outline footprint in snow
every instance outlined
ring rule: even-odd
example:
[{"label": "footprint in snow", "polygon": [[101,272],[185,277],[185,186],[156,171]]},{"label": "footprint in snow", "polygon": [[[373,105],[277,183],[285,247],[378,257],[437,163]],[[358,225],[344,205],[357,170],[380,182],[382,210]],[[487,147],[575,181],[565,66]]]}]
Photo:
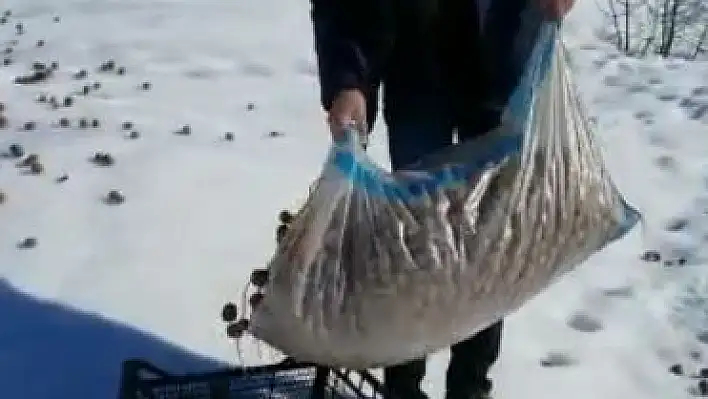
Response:
[{"label": "footprint in snow", "polygon": [[676,150],[676,144],[668,138],[666,136],[664,133],[655,131],[653,131],[648,134],[648,138],[650,145],[658,147],[667,150]]},{"label": "footprint in snow", "polygon": [[659,101],[666,102],[671,102],[675,101],[679,98],[678,94],[672,91],[668,91],[664,89],[664,90],[659,91],[657,94],[657,98]]},{"label": "footprint in snow", "polygon": [[682,63],[676,62],[670,62],[666,64],[666,69],[668,70],[672,70],[672,71],[680,69],[686,66]]},{"label": "footprint in snow", "polygon": [[594,60],[593,59],[592,63],[597,69],[601,69],[605,67],[608,63],[609,61],[605,58],[598,58]]},{"label": "footprint in snow", "polygon": [[688,97],[684,97],[678,102],[678,107],[684,109],[690,109],[700,105],[701,103],[698,101],[692,96],[686,96]]},{"label": "footprint in snow", "polygon": [[565,352],[561,352],[553,351],[548,353],[547,353],[545,357],[540,360],[540,365],[547,368],[558,367],[566,367],[576,365],[579,361],[573,357]]},{"label": "footprint in snow", "polygon": [[657,76],[652,76],[654,77],[649,77],[647,80],[647,84],[654,86],[660,85],[664,83],[662,78]]},{"label": "footprint in snow", "polygon": [[579,332],[592,333],[598,332],[604,330],[604,325],[600,319],[589,314],[585,312],[577,312],[570,316],[566,323],[569,327]]},{"label": "footprint in snow", "polygon": [[634,113],[634,118],[638,120],[645,121],[651,119],[653,119],[654,115],[654,113],[650,111],[646,110],[642,110]]},{"label": "footprint in snow", "polygon": [[691,96],[696,97],[708,97],[708,86],[701,86],[694,88],[691,92]]},{"label": "footprint in snow", "polygon": [[[694,89],[690,95],[682,98],[678,103],[678,107],[684,110],[687,114],[689,119],[694,120],[701,120],[708,123],[708,95],[702,95],[703,91],[708,89],[708,88],[700,87]],[[700,94],[698,96],[694,93]]]},{"label": "footprint in snow", "polygon": [[698,107],[694,108],[690,113],[689,115],[689,119],[694,120],[700,120],[704,122],[704,123],[708,123],[708,104],[703,104]]},{"label": "footprint in snow", "polygon": [[641,110],[643,111],[638,111],[634,113],[634,118],[640,121],[645,124],[643,125],[650,126],[657,122],[656,121],[654,117],[655,116],[653,112],[649,111]]},{"label": "footprint in snow", "polygon": [[654,161],[657,166],[662,170],[667,171],[674,171],[677,169],[677,165],[676,161],[672,156],[668,155],[659,155]]},{"label": "footprint in snow", "polygon": [[631,65],[627,63],[623,62],[621,62],[617,64],[617,69],[624,74],[631,74],[635,72],[635,68]]},{"label": "footprint in snow", "polygon": [[602,295],[609,298],[628,299],[634,297],[635,293],[633,286],[620,286],[622,287],[609,288],[602,290]]},{"label": "footprint in snow", "polygon": [[628,85],[627,90],[630,94],[643,93],[648,92],[650,88],[646,84],[642,83],[632,83]]},{"label": "footprint in snow", "polygon": [[708,345],[708,331],[702,331],[696,334],[696,338],[698,341],[699,342],[703,344]]},{"label": "footprint in snow", "polygon": [[669,232],[678,232],[686,230],[690,224],[690,219],[682,217],[678,217],[670,220],[666,225],[665,230]]},{"label": "footprint in snow", "polygon": [[220,73],[216,70],[212,69],[203,67],[204,68],[197,68],[191,69],[183,73],[185,76],[191,79],[213,79]]},{"label": "footprint in snow", "polygon": [[590,43],[584,43],[586,44],[581,44],[578,48],[585,51],[599,50],[599,48],[596,44]]},{"label": "footprint in snow", "polygon": [[257,63],[248,63],[241,65],[240,70],[244,75],[252,77],[270,77],[274,75],[274,73],[272,69],[266,65]]},{"label": "footprint in snow", "polygon": [[618,87],[625,86],[624,77],[619,76],[615,75],[608,75],[603,78],[603,82],[606,86],[611,87]]}]

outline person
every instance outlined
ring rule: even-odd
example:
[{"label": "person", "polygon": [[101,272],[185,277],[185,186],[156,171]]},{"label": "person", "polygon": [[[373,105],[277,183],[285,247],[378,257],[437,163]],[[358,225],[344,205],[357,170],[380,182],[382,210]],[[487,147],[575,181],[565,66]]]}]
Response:
[{"label": "person", "polygon": [[[455,143],[479,136],[498,125],[504,105],[521,76],[532,46],[518,46],[524,42],[532,44],[544,17],[559,21],[571,8],[575,0],[488,0],[486,6],[475,0],[310,0],[321,93],[322,106],[327,113],[331,132],[335,138],[353,123],[362,131],[371,131],[377,118],[379,89],[383,90],[383,114],[387,129],[392,170],[403,168],[425,155]],[[478,399],[488,397],[493,386],[487,374],[499,356],[503,322],[499,321],[474,336],[452,346],[446,377],[446,399]],[[384,369],[384,384],[389,398],[408,399],[426,399],[421,386],[426,370],[426,359],[419,359]],[[528,10],[537,10],[538,20],[527,18]]]}]

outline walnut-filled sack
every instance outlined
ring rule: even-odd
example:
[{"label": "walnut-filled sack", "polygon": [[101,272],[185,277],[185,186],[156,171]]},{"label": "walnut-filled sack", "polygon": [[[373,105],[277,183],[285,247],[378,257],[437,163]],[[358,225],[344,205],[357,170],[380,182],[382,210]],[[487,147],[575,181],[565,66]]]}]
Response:
[{"label": "walnut-filled sack", "polygon": [[522,79],[508,103],[501,127],[477,139],[454,146],[421,161],[404,172],[392,174],[374,163],[360,147],[357,134],[351,132],[346,140],[334,144],[319,180],[271,260],[264,297],[251,316],[249,333],[297,360],[355,369],[392,365],[431,353],[467,338],[515,310],[604,246],[627,233],[641,217],[627,204],[610,179],[570,79],[567,56],[554,23],[543,24]]}]

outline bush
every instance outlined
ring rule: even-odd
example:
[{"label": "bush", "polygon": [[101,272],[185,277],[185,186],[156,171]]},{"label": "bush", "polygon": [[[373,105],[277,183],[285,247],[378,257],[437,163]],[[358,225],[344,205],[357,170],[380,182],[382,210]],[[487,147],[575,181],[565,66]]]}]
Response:
[{"label": "bush", "polygon": [[678,57],[691,60],[703,57],[708,53],[708,3],[704,0],[596,0],[604,3],[598,3],[608,21],[599,33],[602,39],[611,42],[622,52],[631,56],[643,57],[653,53],[665,57]]}]

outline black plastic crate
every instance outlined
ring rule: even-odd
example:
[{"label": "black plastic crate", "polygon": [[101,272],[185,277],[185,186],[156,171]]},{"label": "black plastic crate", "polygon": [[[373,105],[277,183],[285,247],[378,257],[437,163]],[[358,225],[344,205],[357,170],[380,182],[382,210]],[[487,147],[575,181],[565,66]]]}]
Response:
[{"label": "black plastic crate", "polygon": [[341,399],[383,399],[383,388],[378,379],[366,371],[331,369],[303,363],[289,362],[264,366],[226,369],[207,373],[179,375],[172,375],[143,360],[128,360],[123,363],[119,399]]}]

